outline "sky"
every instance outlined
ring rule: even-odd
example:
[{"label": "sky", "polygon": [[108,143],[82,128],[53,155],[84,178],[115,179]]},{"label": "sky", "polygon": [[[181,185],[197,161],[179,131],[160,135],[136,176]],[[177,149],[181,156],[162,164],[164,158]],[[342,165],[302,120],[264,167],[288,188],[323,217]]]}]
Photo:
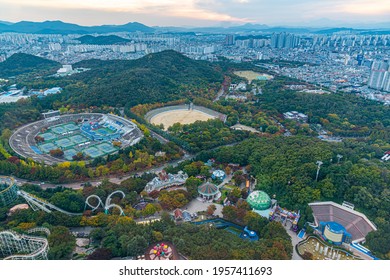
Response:
[{"label": "sky", "polygon": [[85,25],[120,24],[136,21],[152,26],[221,26],[238,25],[248,23],[254,23],[267,24],[273,26],[277,25],[302,26],[349,24],[366,24],[382,22],[390,22],[390,0],[80,0],[0,0],[0,20],[15,22],[23,20],[34,21],[57,20]]}]

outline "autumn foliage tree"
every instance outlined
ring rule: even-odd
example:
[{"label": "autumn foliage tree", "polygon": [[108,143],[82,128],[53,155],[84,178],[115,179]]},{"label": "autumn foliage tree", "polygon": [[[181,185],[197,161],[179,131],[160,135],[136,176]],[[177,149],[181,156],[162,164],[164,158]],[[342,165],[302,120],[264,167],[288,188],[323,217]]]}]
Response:
[{"label": "autumn foliage tree", "polygon": [[57,149],[50,150],[50,155],[54,157],[57,157],[58,158],[63,156],[64,154],[64,153],[61,149],[57,148]]}]

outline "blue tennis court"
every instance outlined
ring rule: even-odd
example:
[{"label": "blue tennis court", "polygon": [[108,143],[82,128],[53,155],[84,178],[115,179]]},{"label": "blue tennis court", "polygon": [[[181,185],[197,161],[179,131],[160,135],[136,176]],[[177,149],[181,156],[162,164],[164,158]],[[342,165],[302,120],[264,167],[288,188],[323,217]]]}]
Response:
[{"label": "blue tennis court", "polygon": [[39,147],[44,153],[48,153],[52,150],[54,150],[58,148],[58,146],[57,146],[52,143],[46,143],[44,144],[39,146]]},{"label": "blue tennis court", "polygon": [[99,149],[99,150],[105,154],[110,153],[112,153],[116,151],[117,149],[110,143],[104,143],[100,144],[96,146],[95,147]]},{"label": "blue tennis court", "polygon": [[79,127],[72,123],[68,123],[70,124],[67,124],[63,126],[67,131],[71,131],[78,130],[79,128]]},{"label": "blue tennis court", "polygon": [[77,154],[78,152],[74,149],[70,149],[65,151],[64,152],[64,157],[69,161],[73,160],[73,156]]},{"label": "blue tennis court", "polygon": [[86,155],[92,158],[96,158],[101,156],[105,154],[104,153],[100,151],[100,150],[95,147],[90,147],[86,149],[85,148],[84,152]]},{"label": "blue tennis court", "polygon": [[62,138],[64,139],[60,139],[54,142],[54,143],[62,148],[67,148],[75,145],[74,144],[71,140],[70,140],[67,138]]},{"label": "blue tennis court", "polygon": [[84,143],[90,140],[87,139],[87,138],[79,134],[75,135],[69,138],[71,142],[72,141],[75,144],[79,144]]},{"label": "blue tennis court", "polygon": [[49,132],[41,134],[39,136],[43,137],[45,141],[49,141],[55,139],[56,137],[53,133]]}]

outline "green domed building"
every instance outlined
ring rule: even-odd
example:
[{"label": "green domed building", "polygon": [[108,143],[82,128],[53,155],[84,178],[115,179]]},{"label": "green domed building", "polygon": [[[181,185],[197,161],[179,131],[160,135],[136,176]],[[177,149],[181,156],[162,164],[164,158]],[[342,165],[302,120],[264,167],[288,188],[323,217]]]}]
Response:
[{"label": "green domed building", "polygon": [[251,192],[247,199],[248,204],[255,210],[256,210],[260,211],[269,209],[271,206],[271,200],[268,194],[262,191],[255,191]]}]

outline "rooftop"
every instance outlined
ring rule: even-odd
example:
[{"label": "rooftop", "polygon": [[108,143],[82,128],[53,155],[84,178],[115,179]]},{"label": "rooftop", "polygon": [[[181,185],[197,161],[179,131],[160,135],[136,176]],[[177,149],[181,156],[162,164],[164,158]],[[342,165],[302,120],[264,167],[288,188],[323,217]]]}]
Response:
[{"label": "rooftop", "polygon": [[262,191],[254,191],[248,196],[247,201],[248,203],[253,209],[258,210],[265,210],[271,207],[271,200],[267,193],[266,193]]},{"label": "rooftop", "polygon": [[198,187],[198,193],[205,195],[213,195],[217,194],[219,190],[217,186],[209,182],[206,182]]}]

